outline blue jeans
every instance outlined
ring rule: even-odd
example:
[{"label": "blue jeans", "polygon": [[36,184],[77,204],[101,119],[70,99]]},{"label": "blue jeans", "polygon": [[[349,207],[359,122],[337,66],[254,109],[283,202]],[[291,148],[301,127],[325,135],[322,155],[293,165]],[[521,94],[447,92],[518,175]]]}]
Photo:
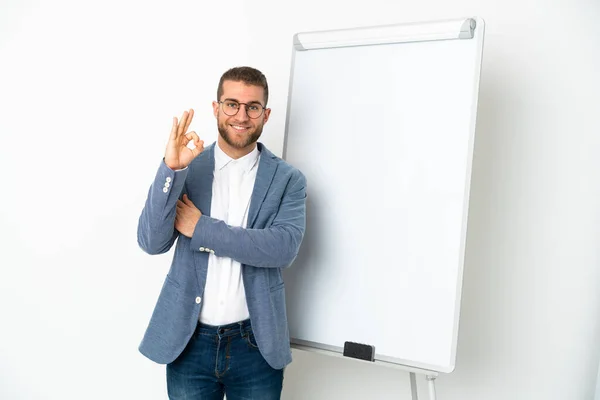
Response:
[{"label": "blue jeans", "polygon": [[220,326],[199,325],[182,354],[174,361],[167,365],[167,387],[170,400],[222,400],[225,393],[228,400],[280,400],[283,380],[283,370],[273,369],[264,359],[258,350],[249,319],[241,322]]}]

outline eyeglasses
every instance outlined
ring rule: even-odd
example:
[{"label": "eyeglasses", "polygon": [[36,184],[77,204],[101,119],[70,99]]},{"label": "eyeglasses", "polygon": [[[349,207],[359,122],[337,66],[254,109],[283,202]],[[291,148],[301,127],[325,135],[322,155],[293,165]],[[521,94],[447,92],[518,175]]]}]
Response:
[{"label": "eyeglasses", "polygon": [[259,118],[263,114],[264,108],[261,104],[257,102],[245,103],[241,103],[237,101],[233,100],[224,100],[217,103],[221,104],[223,112],[229,116],[234,116],[239,112],[241,104],[245,106],[246,113],[248,117],[254,119]]}]

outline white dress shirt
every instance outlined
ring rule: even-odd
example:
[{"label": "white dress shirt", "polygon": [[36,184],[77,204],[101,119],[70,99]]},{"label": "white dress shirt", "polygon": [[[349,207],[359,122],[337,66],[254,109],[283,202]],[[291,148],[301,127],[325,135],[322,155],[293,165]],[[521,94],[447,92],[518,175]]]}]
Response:
[{"label": "white dress shirt", "polygon": [[[229,226],[239,226],[245,228],[247,224],[248,212],[259,162],[260,154],[257,147],[250,153],[236,160],[232,159],[221,150],[217,143],[214,148],[215,162],[214,176],[212,188],[211,217],[225,221]],[[201,312],[198,320],[205,324],[218,326],[249,319],[249,314],[245,294],[240,263],[230,258],[216,256],[211,252],[208,261],[208,271]]]}]

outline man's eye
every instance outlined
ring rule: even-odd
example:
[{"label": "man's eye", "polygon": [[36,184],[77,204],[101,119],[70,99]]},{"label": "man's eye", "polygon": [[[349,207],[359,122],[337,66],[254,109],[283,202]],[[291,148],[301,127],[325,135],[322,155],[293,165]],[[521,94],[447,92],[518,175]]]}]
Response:
[{"label": "man's eye", "polygon": [[249,110],[253,111],[257,111],[259,110],[259,106],[255,105],[249,105]]},{"label": "man's eye", "polygon": [[227,107],[237,109],[239,106],[240,105],[234,102],[229,102],[227,103],[226,104]]}]

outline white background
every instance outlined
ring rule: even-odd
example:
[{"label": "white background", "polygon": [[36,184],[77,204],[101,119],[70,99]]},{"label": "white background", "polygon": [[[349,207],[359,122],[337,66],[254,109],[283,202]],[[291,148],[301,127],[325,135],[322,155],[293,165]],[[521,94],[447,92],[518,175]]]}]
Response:
[{"label": "white background", "polygon": [[[252,65],[262,70],[270,80],[272,117],[264,132],[264,143],[279,155],[282,150],[292,37],[297,32],[450,18],[477,15],[487,20],[481,85],[461,323],[456,371],[438,378],[438,397],[443,400],[593,399],[600,355],[600,202],[600,77],[600,3],[596,0],[478,0],[370,1],[361,2],[310,0],[293,3],[270,1],[191,2],[108,1],[2,1],[0,11],[0,169],[3,173],[0,197],[0,398],[9,399],[165,399],[164,367],[147,360],[136,351],[172,256],[145,256],[136,245],[136,221],[164,149],[172,118],[191,106],[198,112],[192,127],[210,143],[217,137],[211,106],[220,74],[233,65]],[[399,371],[295,351],[295,361],[286,371],[284,399],[358,399],[409,398],[407,376]]]}]

